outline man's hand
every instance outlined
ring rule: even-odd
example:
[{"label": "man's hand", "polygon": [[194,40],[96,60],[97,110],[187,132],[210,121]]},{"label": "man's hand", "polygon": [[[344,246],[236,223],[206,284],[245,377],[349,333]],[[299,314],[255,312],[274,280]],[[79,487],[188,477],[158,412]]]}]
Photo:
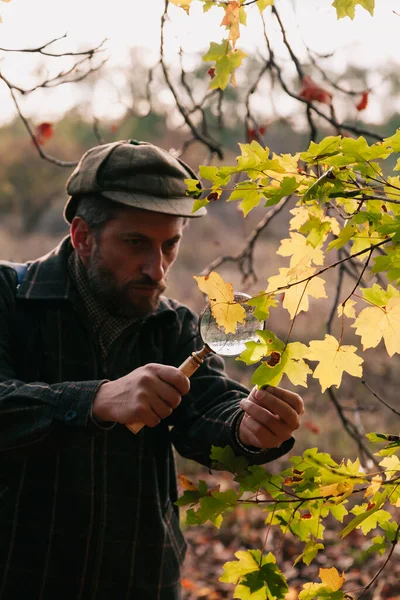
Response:
[{"label": "man's hand", "polygon": [[294,430],[298,429],[300,425],[300,417],[304,412],[304,404],[302,398],[297,394],[279,387],[268,386],[264,389],[254,388],[248,397],[241,400],[240,405],[245,413],[239,427],[239,436],[241,443],[262,449],[278,447],[284,441],[290,438]]},{"label": "man's hand", "polygon": [[149,427],[154,427],[159,424],[161,420],[167,418],[180,403],[182,398],[190,389],[189,379],[178,369],[174,367],[160,364],[150,363],[133,371],[127,375],[115,381],[107,382],[100,386],[93,403],[92,410],[93,417],[100,421],[112,421],[124,424],[140,422]]}]

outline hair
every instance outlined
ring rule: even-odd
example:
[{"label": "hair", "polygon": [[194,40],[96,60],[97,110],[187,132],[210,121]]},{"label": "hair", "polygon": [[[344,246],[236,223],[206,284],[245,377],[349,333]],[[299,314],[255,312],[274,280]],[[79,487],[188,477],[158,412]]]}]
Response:
[{"label": "hair", "polygon": [[96,234],[99,234],[107,223],[118,217],[120,213],[128,208],[123,205],[98,194],[93,193],[80,195],[73,198],[77,205],[75,216],[81,217]]}]

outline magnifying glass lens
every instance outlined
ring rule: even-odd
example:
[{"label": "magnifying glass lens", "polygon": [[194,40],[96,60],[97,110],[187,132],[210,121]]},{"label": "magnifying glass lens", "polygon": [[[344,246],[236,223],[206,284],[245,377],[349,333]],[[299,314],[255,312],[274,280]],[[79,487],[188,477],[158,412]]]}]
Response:
[{"label": "magnifying glass lens", "polygon": [[252,297],[242,293],[235,293],[234,300],[241,303],[246,313],[246,317],[244,323],[239,323],[235,332],[226,334],[223,328],[219,327],[211,312],[210,306],[206,308],[201,317],[200,326],[200,334],[203,340],[211,350],[218,354],[225,356],[231,356],[238,355],[246,348],[245,343],[251,341],[257,341],[258,337],[256,333],[256,329],[262,329],[263,325],[254,315],[255,307],[243,303]]}]

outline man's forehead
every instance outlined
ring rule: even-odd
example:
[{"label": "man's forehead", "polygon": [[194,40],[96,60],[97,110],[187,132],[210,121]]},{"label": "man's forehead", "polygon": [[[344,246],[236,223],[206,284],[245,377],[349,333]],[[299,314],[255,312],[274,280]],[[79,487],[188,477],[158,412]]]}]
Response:
[{"label": "man's forehead", "polygon": [[145,235],[149,235],[159,233],[163,233],[172,235],[181,234],[185,221],[184,217],[133,208],[128,208],[127,210],[120,213],[117,218],[110,222],[111,227],[123,233],[136,233]]}]

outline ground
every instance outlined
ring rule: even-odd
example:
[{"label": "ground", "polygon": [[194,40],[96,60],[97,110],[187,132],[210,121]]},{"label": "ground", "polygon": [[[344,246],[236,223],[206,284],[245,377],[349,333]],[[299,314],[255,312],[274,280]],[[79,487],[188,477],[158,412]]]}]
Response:
[{"label": "ground", "polygon": [[[184,567],[182,583],[184,600],[220,600],[233,598],[233,586],[218,581],[223,571],[222,564],[235,559],[234,553],[239,550],[263,548],[266,531],[263,512],[257,508],[240,508],[226,517],[220,529],[210,524],[185,527],[184,532],[188,545],[188,552]],[[356,599],[363,588],[369,583],[385,560],[385,556],[366,557],[364,553],[371,543],[371,537],[366,538],[360,530],[355,530],[342,541],[339,537],[338,528],[325,534],[325,551],[319,554],[309,567],[300,562],[294,569],[293,562],[301,552],[304,545],[288,534],[283,537],[278,529],[271,529],[265,550],[274,552],[279,566],[287,578],[289,590],[286,600],[296,600],[305,582],[318,581],[318,568],[329,568],[333,566],[341,573],[345,572],[345,583],[342,589]],[[400,600],[400,549],[398,546],[391,560],[371,588],[362,595],[362,600]],[[219,479],[222,486],[227,485],[228,474],[214,472],[211,477],[208,472],[198,475],[199,479],[208,479],[214,486]]]}]

